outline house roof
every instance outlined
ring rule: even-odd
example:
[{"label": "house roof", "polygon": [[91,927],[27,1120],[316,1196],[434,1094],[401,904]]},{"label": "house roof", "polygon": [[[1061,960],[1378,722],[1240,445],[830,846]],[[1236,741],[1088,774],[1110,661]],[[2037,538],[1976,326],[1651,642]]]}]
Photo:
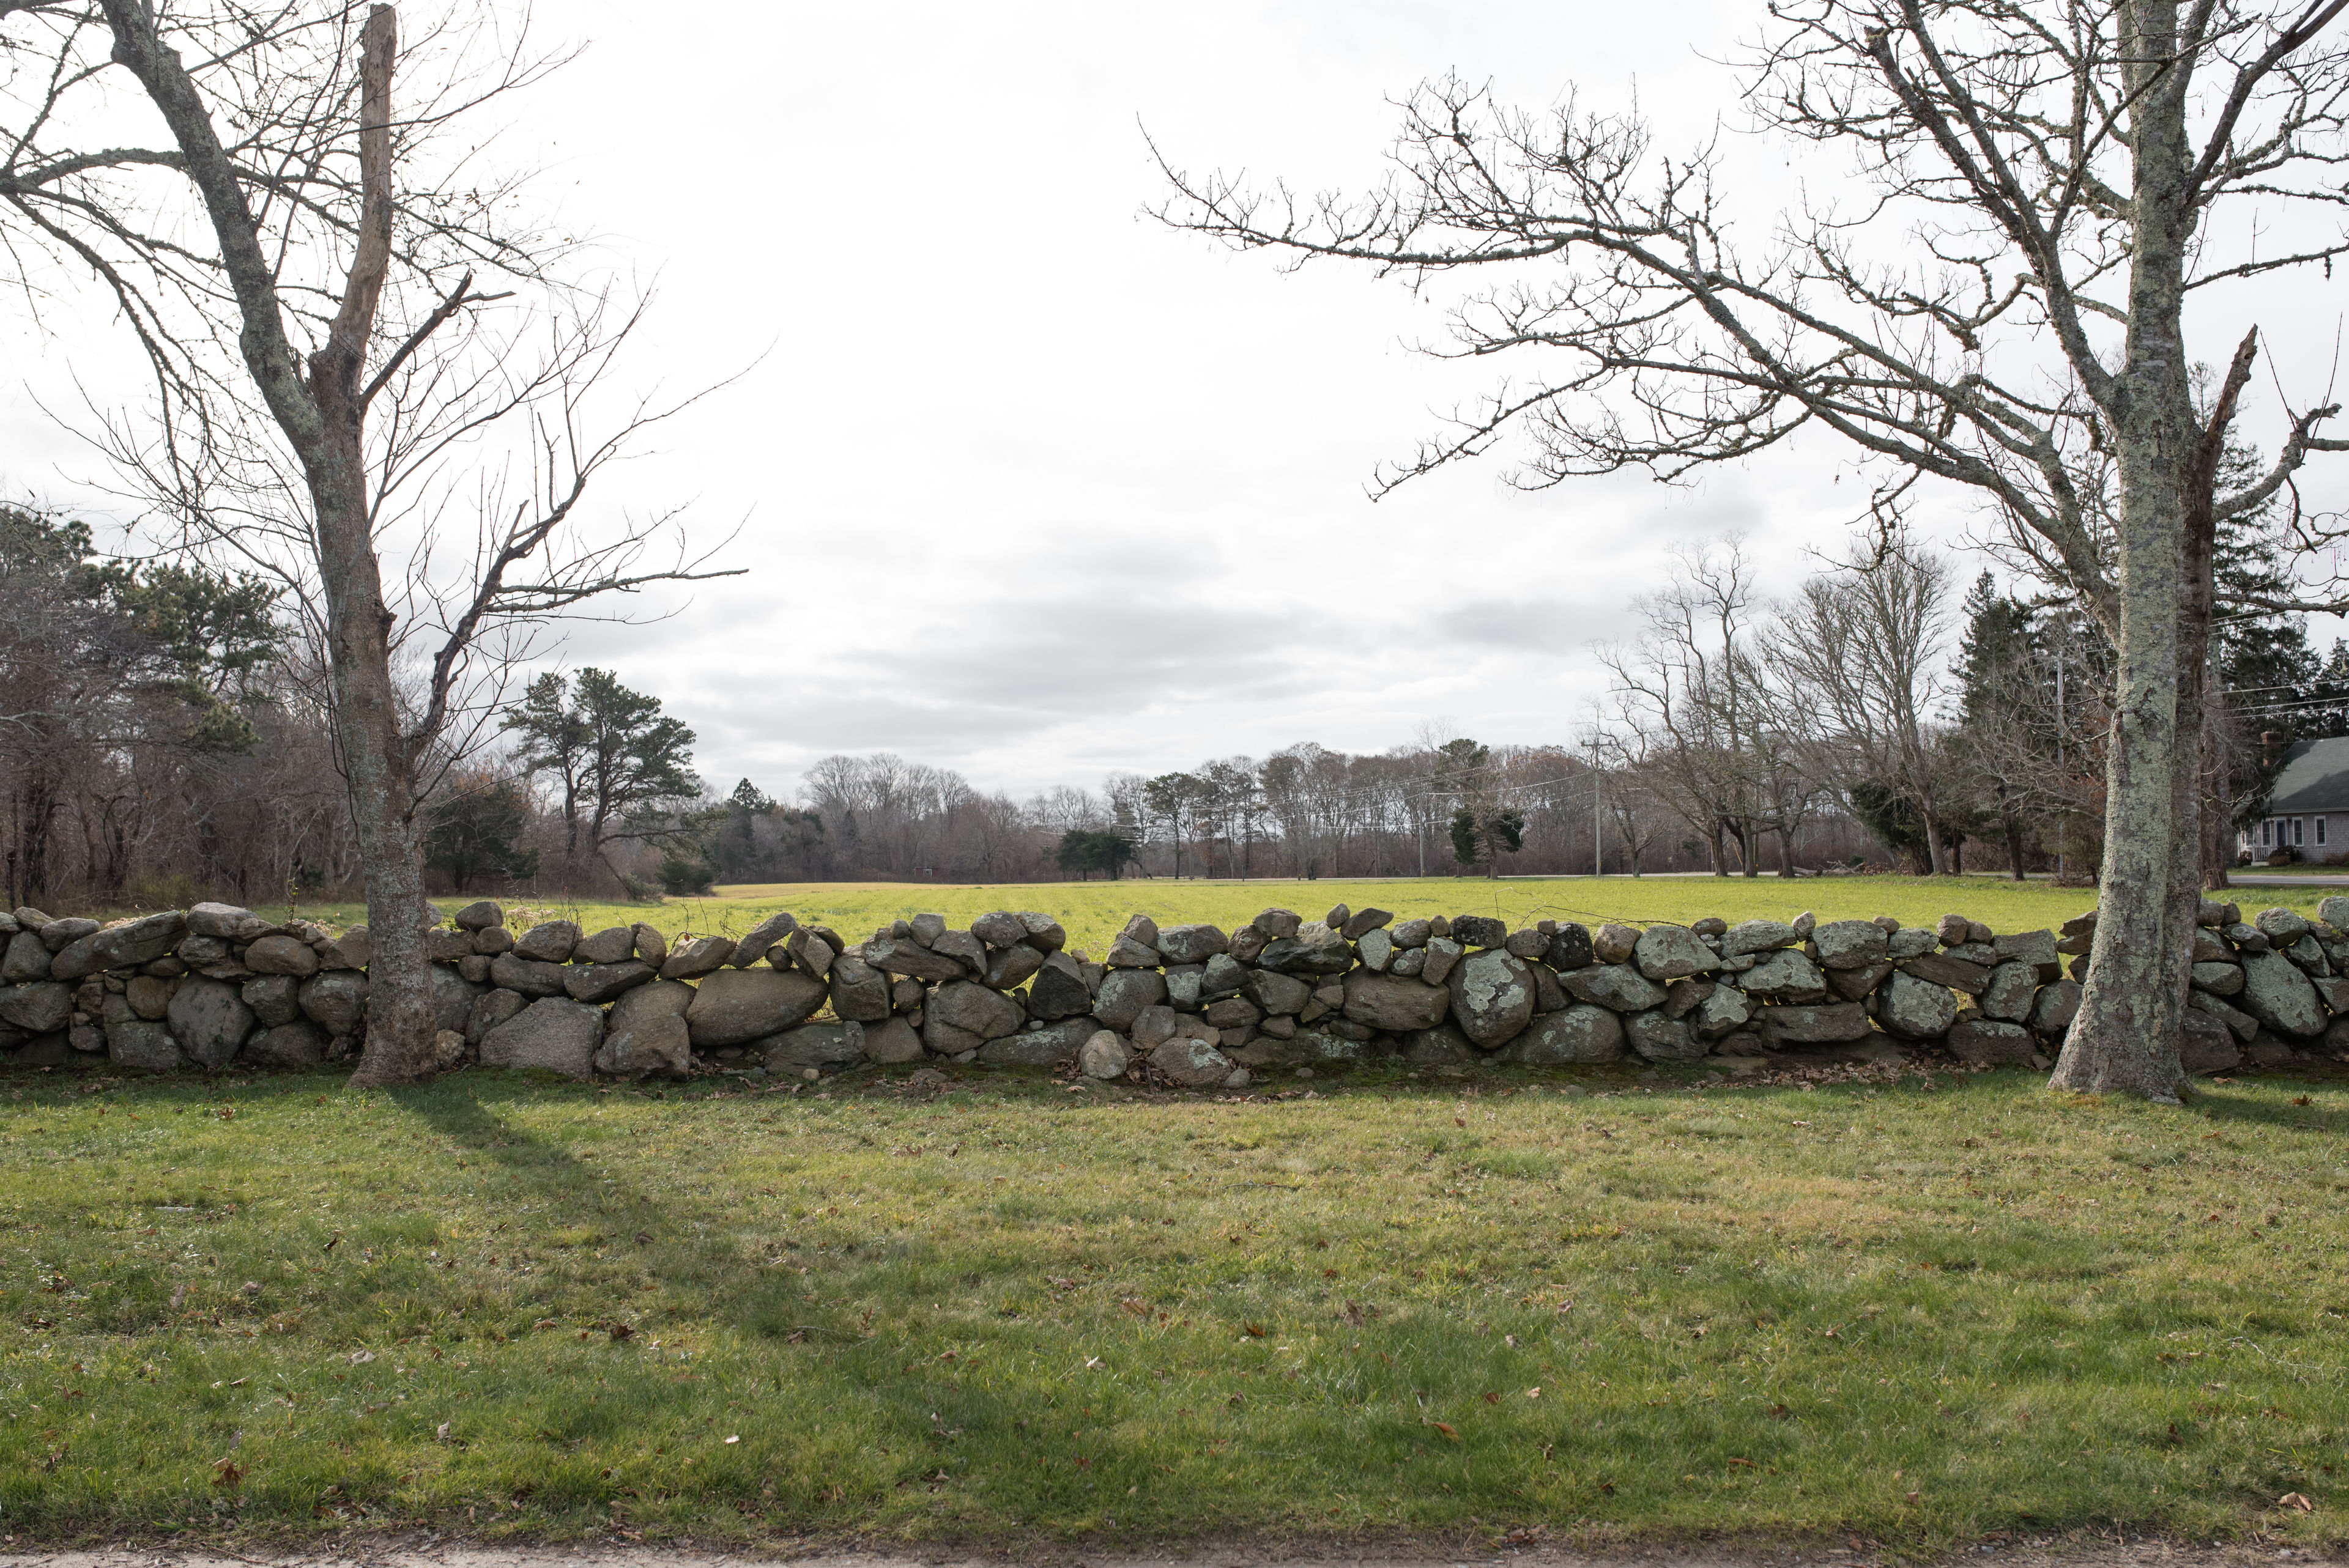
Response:
[{"label": "house roof", "polygon": [[2293,812],[2349,810],[2349,738],[2330,738],[2295,742],[2286,750],[2284,765],[2277,775],[2268,811],[2270,815]]}]

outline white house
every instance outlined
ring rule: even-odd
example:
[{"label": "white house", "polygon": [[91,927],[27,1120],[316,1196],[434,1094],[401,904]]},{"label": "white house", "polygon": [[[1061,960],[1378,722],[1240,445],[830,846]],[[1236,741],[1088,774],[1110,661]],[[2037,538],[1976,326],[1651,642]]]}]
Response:
[{"label": "white house", "polygon": [[2297,741],[2287,748],[2265,815],[2240,834],[2240,847],[2262,861],[2279,848],[2291,848],[2311,861],[2349,856],[2349,737]]}]

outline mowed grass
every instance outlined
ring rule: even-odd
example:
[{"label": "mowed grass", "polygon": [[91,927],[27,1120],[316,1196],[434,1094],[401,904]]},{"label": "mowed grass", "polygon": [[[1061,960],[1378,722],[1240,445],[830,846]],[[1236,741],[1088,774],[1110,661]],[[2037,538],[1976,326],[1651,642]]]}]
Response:
[{"label": "mowed grass", "polygon": [[[572,918],[587,930],[646,921],[667,934],[740,934],[776,909],[833,926],[855,942],[896,918],[934,910],[958,925],[995,909],[1040,910],[1062,922],[1072,944],[1099,957],[1132,913],[1148,913],[1162,924],[1206,920],[1230,930],[1268,906],[1285,906],[1317,920],[1336,903],[1389,909],[1400,917],[1483,913],[1519,924],[1544,918],[1585,922],[1687,922],[1706,916],[1787,919],[1806,909],[1824,920],[1895,915],[1909,923],[1930,924],[1945,913],[1962,913],[2003,933],[2053,926],[2095,906],[2095,892],[1985,875],[1930,878],[1884,876],[1798,880],[1693,877],[1507,879],[1457,878],[1366,881],[1141,879],[1108,882],[980,885],[836,882],[726,886],[714,896],[633,904],[517,895],[502,901],[531,918]],[[2337,889],[2314,883],[2305,887],[2245,887],[2228,893],[2248,912],[2282,904],[2310,914]],[[296,905],[292,912],[337,926],[365,921],[363,905]],[[284,919],[289,906],[270,905],[259,913]],[[463,899],[442,897],[440,905],[451,913]]]},{"label": "mowed grass", "polygon": [[247,1539],[422,1526],[483,1537],[1125,1542],[1245,1534],[1312,1542],[1546,1531],[1578,1540],[1861,1535],[1923,1549],[1991,1533],[2087,1527],[2337,1542],[2349,1499],[2349,1084],[2222,1079],[2189,1110],[2059,1099],[2016,1072],[1751,1088],[1632,1067],[1449,1077],[1391,1066],[1288,1083],[1286,1100],[1157,1097],[966,1068],[942,1091],[860,1075],[764,1093],[729,1084],[610,1090],[469,1071],[418,1091],[353,1093],[328,1077],[186,1082],[14,1078],[0,1086],[0,1526],[17,1544],[104,1537]]}]

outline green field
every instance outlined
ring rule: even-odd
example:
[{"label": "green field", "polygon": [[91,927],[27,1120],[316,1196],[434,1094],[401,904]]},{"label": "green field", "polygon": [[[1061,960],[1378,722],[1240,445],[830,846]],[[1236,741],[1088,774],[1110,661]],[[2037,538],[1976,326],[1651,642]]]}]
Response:
[{"label": "green field", "polygon": [[[1277,904],[1317,919],[1336,903],[1388,908],[1399,916],[1488,913],[1517,924],[1543,918],[1599,922],[1691,921],[1703,916],[1787,918],[1807,908],[1822,920],[1892,914],[1909,923],[1929,924],[1945,913],[1961,913],[2005,932],[2053,926],[2095,905],[2093,891],[1982,875],[1960,877],[1766,878],[1431,879],[1370,881],[1223,881],[1146,879],[1092,882],[978,885],[839,882],[725,887],[715,896],[634,904],[532,897],[506,898],[507,907],[577,920],[586,931],[644,920],[667,933],[739,934],[778,908],[834,927],[854,941],[895,918],[935,910],[957,924],[999,907],[1041,910],[1063,923],[1073,945],[1100,955],[1131,913],[1145,912],[1162,923],[1210,920],[1228,929]],[[2283,904],[2311,913],[2337,889],[2315,883],[2306,887],[2253,887],[2230,893],[2247,911]],[[295,913],[338,926],[365,920],[359,904],[295,905]],[[289,906],[271,905],[259,913],[283,919]],[[460,901],[443,897],[440,907],[452,911]]]},{"label": "green field", "polygon": [[1447,1078],[1386,1064],[1246,1102],[1068,1088],[1022,1073],[965,1068],[944,1093],[854,1073],[824,1089],[599,1088],[467,1071],[420,1091],[352,1093],[332,1078],[0,1082],[0,1528],[22,1545],[81,1539],[256,1542],[349,1529],[454,1531],[471,1537],[1092,1543],[1105,1550],[1212,1536],[1345,1543],[1544,1532],[1558,1541],[1868,1538],[1925,1553],[1993,1532],[2086,1529],[2338,1542],[2349,1457],[2349,1084],[2221,1078],[2189,1110],[2057,1099],[2016,1072],[1742,1088],[1632,1066]]}]

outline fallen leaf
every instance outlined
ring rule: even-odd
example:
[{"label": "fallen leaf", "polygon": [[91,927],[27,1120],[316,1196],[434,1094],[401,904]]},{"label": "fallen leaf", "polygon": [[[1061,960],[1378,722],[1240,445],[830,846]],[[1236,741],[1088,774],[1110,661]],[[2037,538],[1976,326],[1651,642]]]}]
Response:
[{"label": "fallen leaf", "polygon": [[1735,1457],[1731,1457],[1726,1460],[1727,1464],[1733,1467],[1757,1468],[1754,1461],[1746,1459]]},{"label": "fallen leaf", "polygon": [[1449,1424],[1442,1421],[1423,1418],[1423,1424],[1433,1428],[1448,1439],[1456,1441],[1460,1439],[1456,1429]]},{"label": "fallen leaf", "polygon": [[216,1487],[233,1490],[239,1486],[245,1471],[230,1458],[224,1457],[213,1464],[215,1473],[212,1483]]},{"label": "fallen leaf", "polygon": [[1528,1389],[1525,1397],[1529,1399],[1538,1398],[1541,1394],[1541,1388],[1537,1386]]},{"label": "fallen leaf", "polygon": [[436,1440],[445,1443],[450,1440],[450,1424],[447,1422],[441,1422],[436,1429]]},{"label": "fallen leaf", "polygon": [[2315,1505],[2312,1499],[2302,1493],[2294,1491],[2285,1494],[2278,1500],[2279,1506],[2290,1508],[2304,1512],[2312,1512]]},{"label": "fallen leaf", "polygon": [[349,1362],[354,1365],[361,1365],[372,1362],[376,1358],[373,1352],[362,1349],[349,1354]]},{"label": "fallen leaf", "polygon": [[1500,1401],[1501,1397],[1497,1391],[1487,1391],[1484,1396],[1485,1402],[1492,1405],[1497,1405]]},{"label": "fallen leaf", "polygon": [[625,1340],[633,1336],[636,1332],[631,1326],[621,1322],[615,1322],[609,1326],[608,1332],[610,1339],[616,1341]]},{"label": "fallen leaf", "polygon": [[1245,1332],[1247,1336],[1260,1338],[1265,1336],[1266,1331],[1262,1326],[1255,1323],[1249,1323],[1245,1326]]},{"label": "fallen leaf", "polygon": [[2313,1101],[2311,1097],[2303,1095],[2293,1099],[2292,1102],[2294,1106],[2304,1107],[2312,1105]]}]

